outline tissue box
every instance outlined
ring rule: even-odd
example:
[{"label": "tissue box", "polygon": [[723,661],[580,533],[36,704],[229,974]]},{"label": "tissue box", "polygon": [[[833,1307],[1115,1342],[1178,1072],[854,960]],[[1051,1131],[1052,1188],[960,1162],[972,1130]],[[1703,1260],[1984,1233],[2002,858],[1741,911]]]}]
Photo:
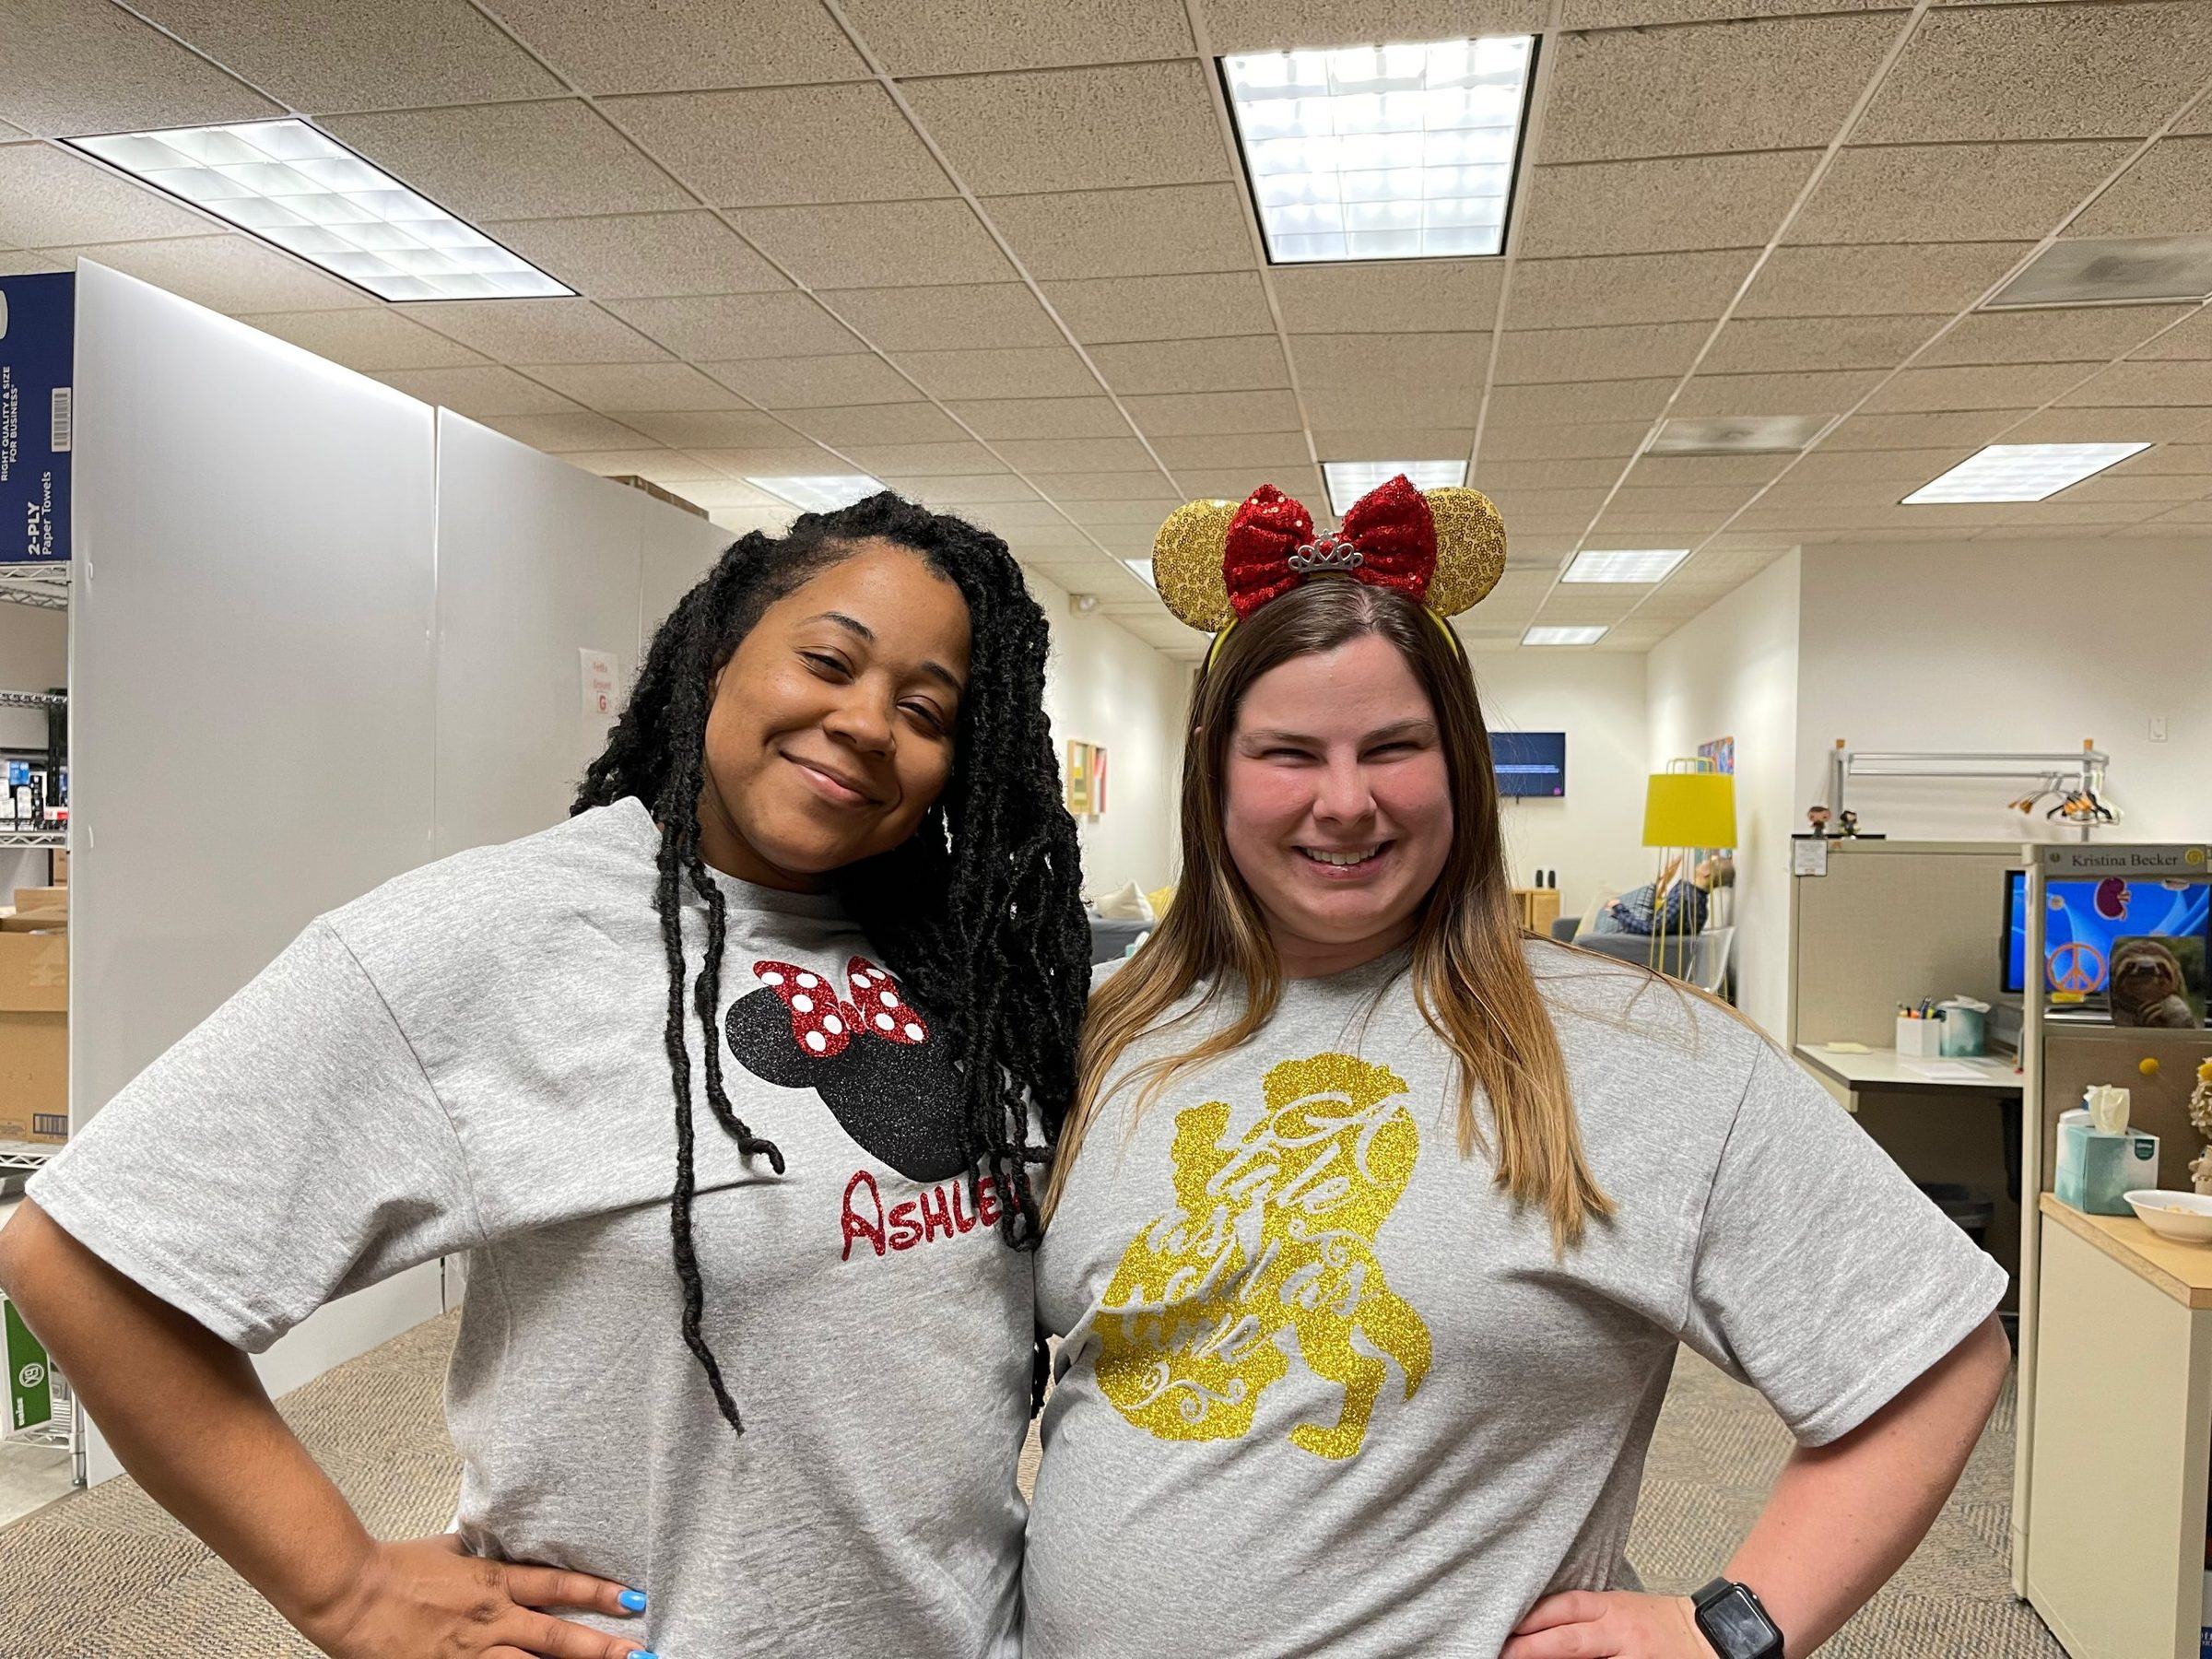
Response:
[{"label": "tissue box", "polygon": [[2123,1196],[2124,1192],[2157,1185],[2159,1137],[2132,1129],[2116,1134],[2100,1133],[2084,1123],[2060,1122],[2056,1194],[2060,1201],[2088,1214],[2123,1216],[2133,1214]]}]

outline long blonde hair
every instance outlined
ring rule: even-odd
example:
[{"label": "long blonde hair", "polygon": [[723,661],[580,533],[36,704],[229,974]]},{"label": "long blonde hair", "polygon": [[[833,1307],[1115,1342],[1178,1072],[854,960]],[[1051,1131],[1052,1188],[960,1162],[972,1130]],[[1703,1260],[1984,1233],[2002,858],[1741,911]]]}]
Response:
[{"label": "long blonde hair", "polygon": [[[1463,1159],[1480,1147],[1493,1155],[1497,1185],[1547,1214],[1558,1250],[1580,1241],[1588,1219],[1614,1213],[1586,1163],[1560,1043],[1525,959],[1505,863],[1489,743],[1467,662],[1434,617],[1404,594],[1349,580],[1312,581],[1266,605],[1226,637],[1194,688],[1182,784],[1182,882],[1147,943],[1092,995],[1078,1053],[1077,1086],[1045,1193],[1045,1215],[1055,1208],[1080,1146],[1112,1093],[1134,1082],[1140,1115],[1178,1076],[1230,1053],[1259,1033],[1275,1012],[1284,986],[1280,960],[1258,905],[1227,850],[1223,796],[1230,747],[1242,699],[1260,676],[1288,661],[1376,634],[1397,650],[1428,697],[1441,735],[1453,813],[1452,849],[1418,918],[1412,947],[1412,982],[1422,1018],[1457,1059],[1457,1141]],[[1208,990],[1176,1024],[1241,991],[1241,1011],[1186,1050],[1147,1062],[1110,1092],[1106,1082],[1127,1050],[1202,981]],[[1491,1148],[1476,1112],[1477,1090],[1489,1101],[1498,1143]]]}]

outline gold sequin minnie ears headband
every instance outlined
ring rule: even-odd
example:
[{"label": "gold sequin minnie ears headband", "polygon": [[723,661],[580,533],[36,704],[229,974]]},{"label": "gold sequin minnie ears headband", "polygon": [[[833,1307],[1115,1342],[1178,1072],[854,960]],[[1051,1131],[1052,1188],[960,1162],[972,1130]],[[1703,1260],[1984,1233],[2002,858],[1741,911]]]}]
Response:
[{"label": "gold sequin minnie ears headband", "polygon": [[1332,574],[1402,592],[1421,602],[1439,622],[1480,602],[1496,585],[1505,567],[1506,536],[1498,511],[1482,492],[1460,487],[1419,491],[1399,474],[1362,497],[1344,515],[1340,531],[1317,536],[1308,510],[1272,485],[1263,485],[1241,502],[1194,500],[1171,514],[1156,536],[1153,557],[1154,584],[1172,613],[1182,621],[1219,640],[1238,622],[1309,579]]}]

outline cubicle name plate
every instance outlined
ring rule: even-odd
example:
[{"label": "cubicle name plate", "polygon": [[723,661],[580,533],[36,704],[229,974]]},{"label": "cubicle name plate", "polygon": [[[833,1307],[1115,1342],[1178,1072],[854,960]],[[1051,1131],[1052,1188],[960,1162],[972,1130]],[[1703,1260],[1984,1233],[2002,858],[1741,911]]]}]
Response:
[{"label": "cubicle name plate", "polygon": [[2144,878],[2212,878],[2212,862],[2204,844],[2093,845],[2092,844],[2049,844],[2041,849],[2041,864],[2047,877],[2123,877]]},{"label": "cubicle name plate", "polygon": [[65,273],[0,277],[0,565],[39,565],[66,561],[70,557],[70,493],[73,437],[72,383],[76,277]]}]

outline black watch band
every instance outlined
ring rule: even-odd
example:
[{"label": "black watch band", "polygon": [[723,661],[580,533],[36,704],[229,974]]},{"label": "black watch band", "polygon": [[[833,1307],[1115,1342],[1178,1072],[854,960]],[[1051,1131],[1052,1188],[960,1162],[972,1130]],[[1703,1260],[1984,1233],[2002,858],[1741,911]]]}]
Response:
[{"label": "black watch band", "polygon": [[1691,1598],[1698,1628],[1719,1659],[1784,1659],[1783,1634],[1748,1586],[1718,1577],[1696,1592]]}]

